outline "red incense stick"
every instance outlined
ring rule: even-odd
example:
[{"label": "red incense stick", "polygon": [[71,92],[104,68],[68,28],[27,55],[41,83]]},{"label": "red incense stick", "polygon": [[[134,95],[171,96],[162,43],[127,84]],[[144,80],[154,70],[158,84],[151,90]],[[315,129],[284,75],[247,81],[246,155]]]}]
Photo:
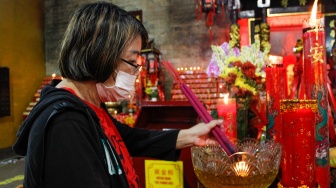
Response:
[{"label": "red incense stick", "polygon": [[[212,120],[213,120],[212,116],[208,113],[204,106],[199,100],[193,92],[184,82],[178,73],[170,63],[164,61],[163,64],[168,70],[169,72],[172,76],[174,80],[180,87],[182,91],[186,97],[192,105],[200,117],[203,121],[203,122],[208,123]],[[236,152],[237,150],[235,147],[226,136],[220,129],[218,125],[215,128],[211,130],[212,135],[213,135],[220,145],[228,155],[230,155]]]}]

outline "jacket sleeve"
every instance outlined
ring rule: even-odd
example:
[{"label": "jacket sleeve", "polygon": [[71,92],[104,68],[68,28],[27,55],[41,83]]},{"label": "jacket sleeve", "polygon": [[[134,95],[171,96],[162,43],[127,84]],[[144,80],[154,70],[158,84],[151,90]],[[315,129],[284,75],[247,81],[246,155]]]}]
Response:
[{"label": "jacket sleeve", "polygon": [[177,137],[179,133],[179,130],[153,130],[138,128],[133,128],[119,122],[112,117],[114,123],[123,139],[131,155],[135,157],[147,157],[160,159],[167,160],[174,160],[172,161],[178,160],[180,154],[180,150],[176,150],[176,145]]},{"label": "jacket sleeve", "polygon": [[90,187],[109,187],[109,181],[108,177],[101,154],[102,153],[101,148],[100,141],[97,136],[93,133],[92,127],[88,123],[88,119],[82,113],[68,111],[59,115],[50,122],[50,127],[47,133],[45,142],[44,179],[45,187],[51,188],[68,187],[79,187],[83,188]]}]

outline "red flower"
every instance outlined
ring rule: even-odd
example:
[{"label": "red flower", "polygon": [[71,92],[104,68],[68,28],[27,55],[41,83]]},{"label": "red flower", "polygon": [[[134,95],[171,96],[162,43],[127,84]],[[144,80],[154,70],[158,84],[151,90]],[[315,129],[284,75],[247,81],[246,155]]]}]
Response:
[{"label": "red flower", "polygon": [[242,67],[243,65],[244,64],[240,61],[236,61],[231,64],[235,67]]},{"label": "red flower", "polygon": [[229,73],[227,78],[224,79],[224,81],[228,84],[234,84],[237,77],[237,75],[233,73]]},{"label": "red flower", "polygon": [[237,97],[245,97],[249,95],[253,95],[254,94],[250,91],[243,88],[239,88],[237,92],[235,93]]},{"label": "red flower", "polygon": [[257,67],[250,62],[248,60],[246,63],[245,62],[241,68],[242,73],[246,75],[246,77],[251,78],[249,79],[253,79],[257,76],[255,74],[256,68]]},{"label": "red flower", "polygon": [[254,79],[257,85],[260,84],[262,84],[262,77],[260,76],[255,76],[255,78]]}]

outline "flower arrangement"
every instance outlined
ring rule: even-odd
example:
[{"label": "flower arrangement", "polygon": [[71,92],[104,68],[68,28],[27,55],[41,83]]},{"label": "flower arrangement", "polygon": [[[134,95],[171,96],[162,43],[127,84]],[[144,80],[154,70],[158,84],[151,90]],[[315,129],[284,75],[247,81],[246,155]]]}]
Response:
[{"label": "flower arrangement", "polygon": [[265,82],[265,64],[268,54],[270,50],[270,45],[267,45],[263,52],[260,49],[260,41],[257,41],[253,44],[248,46],[244,46],[240,49],[235,47],[231,47],[229,43],[225,42],[219,46],[212,46],[212,50],[213,52],[212,57],[207,69],[207,74],[210,76],[221,77],[224,81],[228,88],[232,97],[246,97],[251,96],[257,94],[257,86]]},{"label": "flower arrangement", "polygon": [[158,89],[157,85],[155,85],[150,81],[152,80],[148,80],[147,85],[145,89],[145,93],[147,94],[150,101],[157,101],[158,99]]}]

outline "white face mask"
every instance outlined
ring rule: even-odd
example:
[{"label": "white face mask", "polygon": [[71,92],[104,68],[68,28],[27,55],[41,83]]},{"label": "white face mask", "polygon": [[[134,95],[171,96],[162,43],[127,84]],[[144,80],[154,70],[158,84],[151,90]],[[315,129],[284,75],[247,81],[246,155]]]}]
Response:
[{"label": "white face mask", "polygon": [[97,83],[96,85],[98,93],[99,96],[102,102],[114,102],[119,101],[125,99],[130,99],[135,92],[134,84],[137,77],[133,75],[126,73],[120,70],[117,74],[115,84],[114,86],[106,86],[102,83]]}]

